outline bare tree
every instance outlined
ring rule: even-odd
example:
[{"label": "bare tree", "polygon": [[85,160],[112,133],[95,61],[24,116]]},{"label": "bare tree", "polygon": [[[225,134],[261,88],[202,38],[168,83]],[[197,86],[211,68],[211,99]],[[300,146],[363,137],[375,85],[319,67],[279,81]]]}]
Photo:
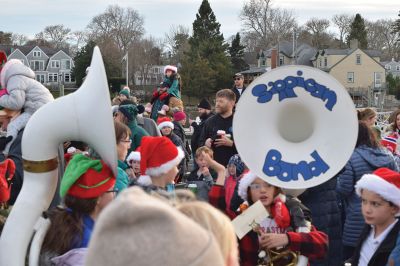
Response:
[{"label": "bare tree", "polygon": [[326,41],[328,33],[326,32],[330,24],[329,20],[326,19],[312,18],[305,23],[305,27],[308,32],[312,34],[312,43],[314,47],[321,48],[325,43],[326,45]]},{"label": "bare tree", "polygon": [[145,31],[143,27],[144,23],[143,17],[134,9],[130,8],[123,8],[117,5],[112,5],[107,8],[105,12],[93,18],[88,26],[88,29],[91,34],[91,39],[100,39],[105,37],[111,39],[113,39],[121,51],[126,52],[133,43],[141,38]]},{"label": "bare tree", "polygon": [[62,48],[68,46],[67,41],[69,40],[70,36],[71,29],[68,28],[61,24],[57,25],[54,25],[46,26],[42,33],[39,33],[40,38],[45,40],[53,44],[55,48]]},{"label": "bare tree", "polygon": [[350,28],[351,24],[355,17],[347,14],[337,14],[332,17],[332,21],[335,26],[339,29],[339,36],[341,48],[345,44],[344,42],[346,35],[350,32]]},{"label": "bare tree", "polygon": [[184,54],[184,53],[188,51],[190,47],[189,42],[189,28],[186,27],[182,25],[177,25],[179,26],[172,25],[168,34],[166,32],[164,42],[167,47],[168,52],[171,56],[169,61],[173,64],[177,64],[181,62],[183,58]]},{"label": "bare tree", "polygon": [[245,47],[245,51],[248,52],[259,52],[259,50],[265,48],[260,43],[260,41],[258,35],[253,31],[249,32],[246,32],[242,33],[242,42]]},{"label": "bare tree", "polygon": [[26,35],[22,34],[13,33],[11,37],[12,42],[14,45],[18,45],[20,46],[26,44],[27,40],[28,42],[28,37]]},{"label": "bare tree", "polygon": [[246,31],[254,32],[260,40],[260,45],[266,47],[277,44],[280,39],[285,39],[290,36],[293,29],[297,24],[295,19],[291,11],[285,9],[275,8],[272,7],[272,0],[251,0],[245,3],[244,4],[239,17],[242,21],[243,26]]},{"label": "bare tree", "polygon": [[399,35],[393,32],[393,28],[394,20],[385,19],[381,19],[374,22],[370,21],[366,21],[367,35],[368,45],[370,49],[381,50],[383,54],[384,59],[389,59],[395,57],[400,45],[397,41]]}]

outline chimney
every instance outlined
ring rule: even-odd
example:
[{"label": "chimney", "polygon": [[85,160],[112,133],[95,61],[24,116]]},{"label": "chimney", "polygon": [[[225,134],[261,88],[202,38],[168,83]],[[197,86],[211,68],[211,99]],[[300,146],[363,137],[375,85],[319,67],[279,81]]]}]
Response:
[{"label": "chimney", "polygon": [[357,39],[354,39],[350,40],[350,47],[351,49],[355,49],[359,48],[359,43]]},{"label": "chimney", "polygon": [[272,48],[271,51],[271,69],[273,69],[277,67],[277,64],[278,52],[276,48]]}]

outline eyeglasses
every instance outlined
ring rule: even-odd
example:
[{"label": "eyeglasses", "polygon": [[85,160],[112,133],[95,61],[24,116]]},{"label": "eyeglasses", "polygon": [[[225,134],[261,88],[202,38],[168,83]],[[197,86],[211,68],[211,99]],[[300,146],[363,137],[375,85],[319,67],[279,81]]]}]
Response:
[{"label": "eyeglasses", "polygon": [[235,81],[240,80],[242,79],[240,78],[234,78]]},{"label": "eyeglasses", "polygon": [[250,187],[253,190],[261,190],[261,188],[268,189],[270,186],[271,188],[271,185],[266,183],[261,184],[257,183],[253,183],[255,184],[251,184]]},{"label": "eyeglasses", "polygon": [[107,193],[112,193],[116,194],[120,191],[117,189],[112,189],[114,190],[109,190],[105,192]]},{"label": "eyeglasses", "polygon": [[121,140],[120,142],[128,143],[132,143],[132,140],[130,139],[128,140]]}]

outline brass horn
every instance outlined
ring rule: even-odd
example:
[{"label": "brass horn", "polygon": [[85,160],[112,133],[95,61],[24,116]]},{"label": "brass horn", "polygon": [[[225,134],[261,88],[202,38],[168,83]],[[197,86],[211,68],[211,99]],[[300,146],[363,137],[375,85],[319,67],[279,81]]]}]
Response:
[{"label": "brass horn", "polygon": [[90,67],[90,71],[81,87],[76,92],[57,99],[39,109],[30,119],[24,131],[22,142],[22,155],[24,162],[24,180],[22,188],[14,206],[5,224],[0,240],[0,265],[17,266],[25,266],[25,259],[28,247],[33,234],[35,225],[41,217],[42,212],[48,208],[56,190],[58,166],[57,157],[57,151],[59,144],[69,140],[80,140],[89,144],[113,170],[115,176],[117,169],[117,158],[115,136],[108,85],[103,61],[99,48],[95,47]]}]

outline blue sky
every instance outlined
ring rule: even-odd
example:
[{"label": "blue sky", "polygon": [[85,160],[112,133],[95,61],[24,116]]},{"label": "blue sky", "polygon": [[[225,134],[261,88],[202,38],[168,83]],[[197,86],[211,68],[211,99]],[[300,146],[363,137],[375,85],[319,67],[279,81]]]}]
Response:
[{"label": "blue sky", "polygon": [[[190,28],[200,5],[202,0],[121,0],[117,1],[103,0],[1,0],[0,16],[1,18],[0,31],[10,31],[31,36],[39,32],[47,25],[62,24],[74,30],[83,30],[93,17],[101,13],[111,4],[117,4],[121,6],[135,8],[145,19],[146,34],[161,38],[169,31],[171,25],[184,25]],[[342,13],[354,14],[358,12],[364,17],[371,20],[382,18],[388,18],[397,19],[400,8],[399,0],[338,0],[334,1],[328,0],[274,0],[274,6],[292,10],[301,24],[311,17],[330,18],[335,14]],[[242,29],[238,15],[245,0],[209,0],[218,20],[221,24],[221,29],[226,39]]]}]

